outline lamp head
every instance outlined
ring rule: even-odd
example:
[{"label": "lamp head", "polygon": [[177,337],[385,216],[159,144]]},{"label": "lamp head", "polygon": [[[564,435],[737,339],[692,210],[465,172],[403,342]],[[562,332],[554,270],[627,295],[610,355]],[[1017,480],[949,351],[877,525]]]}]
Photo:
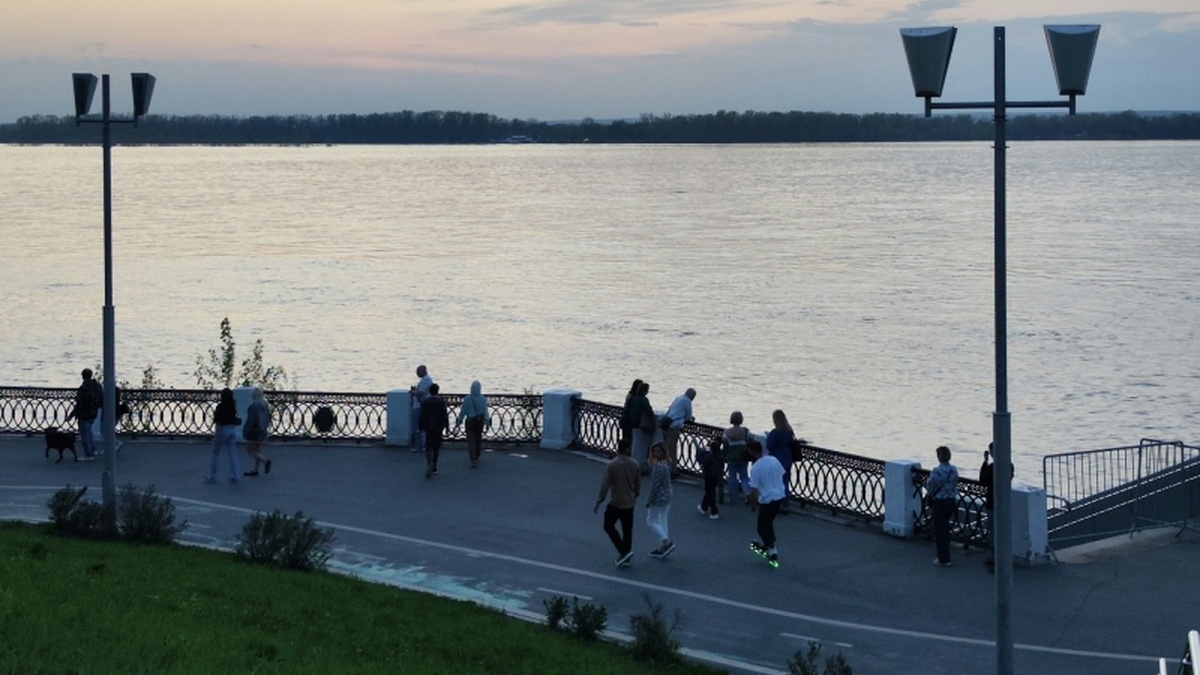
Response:
[{"label": "lamp head", "polygon": [[1045,25],[1044,30],[1060,94],[1073,96],[1085,94],[1100,29],[1100,25]]},{"label": "lamp head", "polygon": [[916,97],[928,98],[941,96],[957,29],[953,27],[923,27],[919,28],[903,28],[900,30]]},{"label": "lamp head", "polygon": [[131,77],[132,81],[132,89],[134,104],[134,119],[146,115],[148,112],[156,79],[154,76],[148,73],[132,73]]},{"label": "lamp head", "polygon": [[98,79],[95,75],[88,73],[72,73],[75,110],[75,115],[77,119],[82,116],[88,114],[94,95]]}]

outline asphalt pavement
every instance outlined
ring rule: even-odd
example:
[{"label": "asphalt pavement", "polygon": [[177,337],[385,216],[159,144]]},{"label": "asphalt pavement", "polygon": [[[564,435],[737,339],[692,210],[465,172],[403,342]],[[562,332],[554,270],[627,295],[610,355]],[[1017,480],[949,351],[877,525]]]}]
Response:
[{"label": "asphalt pavement", "polygon": [[[932,541],[891,538],[878,527],[805,508],[777,520],[781,568],[773,570],[749,550],[756,519],[745,505],[724,504],[718,521],[697,514],[702,488],[687,478],[675,483],[669,529],[678,549],[662,561],[647,555],[657,545],[644,522],[644,504],[635,511],[634,564],[616,569],[616,552],[601,529],[602,516],[592,513],[604,460],[579,453],[545,450],[529,445],[498,445],[487,449],[478,468],[471,469],[463,445],[444,448],[438,474],[426,480],[422,455],[376,443],[273,443],[265,449],[273,461],[273,473],[230,483],[224,458],[218,483],[205,484],[210,455],[208,442],[147,439],[127,441],[116,457],[116,484],[152,485],[175,503],[178,517],[189,521],[182,542],[232,549],[247,517],[256,512],[301,512],[337,533],[331,569],[371,580],[477,602],[525,619],[544,620],[544,601],[557,595],[607,607],[611,632],[628,636],[630,616],[646,613],[649,601],[683,617],[675,633],[688,655],[734,672],[787,673],[787,660],[815,640],[826,654],[840,651],[857,675],[954,675],[996,672],[994,577],[984,568],[984,552],[953,549],[953,567],[935,567]],[[1173,528],[1059,553],[1059,563],[1015,570],[1012,606],[1016,672],[1072,675],[1156,673],[1158,657],[1180,657],[1188,630],[1200,629],[1200,534]],[[47,498],[65,485],[89,486],[88,496],[99,501],[103,461],[56,464],[43,456],[42,438],[0,437],[0,519],[45,521]],[[241,470],[252,464],[240,450]]]}]

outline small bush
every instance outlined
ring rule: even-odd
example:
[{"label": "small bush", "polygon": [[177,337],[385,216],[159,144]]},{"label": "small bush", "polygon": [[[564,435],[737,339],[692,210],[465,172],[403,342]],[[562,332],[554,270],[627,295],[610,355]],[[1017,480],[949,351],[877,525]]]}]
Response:
[{"label": "small bush", "polygon": [[305,518],[300,510],[293,516],[286,516],[278,509],[269,514],[255,514],[245,524],[236,549],[236,556],[246,561],[278,568],[304,571],[324,570],[328,561],[332,556],[333,529],[318,528],[312,518]]},{"label": "small bush", "polygon": [[50,511],[51,528],[53,532],[62,535],[85,538],[102,538],[111,534],[104,525],[102,504],[83,498],[87,491],[87,486],[75,489],[68,485],[55,493],[46,504]]},{"label": "small bush", "polygon": [[567,616],[569,611],[569,605],[565,598],[556,595],[548,600],[544,600],[543,604],[546,609],[547,624],[550,629],[557,631],[562,629],[563,623]]},{"label": "small bush", "polygon": [[597,606],[587,602],[581,606],[577,597],[573,599],[571,614],[566,626],[567,630],[577,637],[585,641],[595,641],[607,625],[607,610],[602,606]]},{"label": "small bush", "polygon": [[818,668],[818,660],[821,650],[821,644],[810,641],[807,653],[799,650],[795,653],[794,658],[788,660],[788,671],[790,675],[852,675],[852,671],[840,652],[831,657],[826,657],[823,670]]},{"label": "small bush", "polygon": [[175,525],[175,508],[170,499],[156,494],[154,486],[150,485],[143,491],[139,492],[133,484],[126,484],[121,490],[118,496],[117,513],[118,530],[123,538],[130,541],[152,544],[160,544],[171,543],[179,533],[186,529],[187,521]]},{"label": "small bush", "polygon": [[678,661],[680,644],[672,635],[681,622],[683,613],[677,607],[672,621],[669,627],[663,617],[664,609],[662,605],[654,602],[648,593],[644,593],[643,597],[648,609],[648,614],[633,615],[629,618],[633,637],[632,649],[635,659],[658,664],[670,664]]}]

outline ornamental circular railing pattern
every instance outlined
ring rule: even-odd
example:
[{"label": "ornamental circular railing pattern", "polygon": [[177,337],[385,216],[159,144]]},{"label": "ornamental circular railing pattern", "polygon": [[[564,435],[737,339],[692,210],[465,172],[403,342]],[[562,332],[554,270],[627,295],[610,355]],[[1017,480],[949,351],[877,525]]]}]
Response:
[{"label": "ornamental circular railing pattern", "polygon": [[[951,540],[962,543],[965,547],[974,546],[985,548],[990,547],[988,533],[990,526],[985,508],[986,488],[980,481],[960,477],[958,483],[958,500],[951,522]],[[912,474],[913,495],[919,498],[919,511],[914,514],[914,532],[929,538],[933,538],[932,515],[925,486],[931,470],[913,469]]]},{"label": "ornamental circular railing pattern", "polygon": [[[271,410],[271,436],[282,439],[382,440],[386,437],[387,417],[387,394],[270,391],[265,394]],[[218,392],[213,390],[147,389],[128,389],[120,393],[120,402],[128,407],[128,413],[117,422],[118,434],[174,437],[211,436]],[[0,387],[0,432],[33,434],[40,433],[47,427],[74,428],[74,422],[68,417],[74,405],[75,389],[18,387]],[[541,397],[537,395],[494,394],[487,396],[492,425],[484,431],[484,439],[493,442],[536,442],[541,440],[542,408]],[[455,423],[465,395],[445,394],[453,429],[447,440],[463,440],[466,432]]]},{"label": "ornamental circular railing pattern", "polygon": [[819,505],[836,513],[849,513],[869,520],[882,520],[884,516],[884,489],[885,461],[878,460],[840,452],[807,444],[800,444],[798,456],[792,466],[790,492],[797,499]]}]

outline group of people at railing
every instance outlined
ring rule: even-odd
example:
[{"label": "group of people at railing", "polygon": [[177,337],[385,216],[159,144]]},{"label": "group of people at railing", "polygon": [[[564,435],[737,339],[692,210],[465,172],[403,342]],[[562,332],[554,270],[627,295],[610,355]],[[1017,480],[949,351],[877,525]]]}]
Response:
[{"label": "group of people at railing", "polygon": [[[771,457],[781,468],[782,497],[776,512],[787,515],[793,487],[792,467],[808,446],[808,441],[797,437],[784,411],[777,408],[772,414],[772,428],[759,440],[745,427],[742,413],[735,410],[729,417],[729,426],[723,430],[713,429],[710,439],[697,438],[691,460],[704,482],[705,495],[698,509],[711,518],[718,518],[719,504],[746,499],[750,491],[753,457]],[[914,476],[914,488],[925,492],[918,521],[927,523],[933,532],[937,553],[934,564],[950,566],[950,539],[981,541],[990,546],[993,521],[994,485],[990,446],[980,467],[979,482],[984,491],[980,504],[974,504],[976,497],[970,495],[964,508],[958,469],[950,462],[951,453],[947,445],[936,448],[938,465],[918,479]],[[628,443],[634,460],[653,464],[654,449],[661,444],[673,478],[680,473],[679,438],[685,424],[694,422],[692,407],[697,392],[691,387],[675,398],[665,414],[658,416],[649,401],[650,384],[636,378],[629,389],[619,419],[621,443]],[[960,520],[964,523],[955,537],[953,524]],[[990,555],[985,563],[993,570],[993,560]],[[756,456],[750,452],[752,446],[759,450]],[[661,443],[655,443],[661,430]]]}]

